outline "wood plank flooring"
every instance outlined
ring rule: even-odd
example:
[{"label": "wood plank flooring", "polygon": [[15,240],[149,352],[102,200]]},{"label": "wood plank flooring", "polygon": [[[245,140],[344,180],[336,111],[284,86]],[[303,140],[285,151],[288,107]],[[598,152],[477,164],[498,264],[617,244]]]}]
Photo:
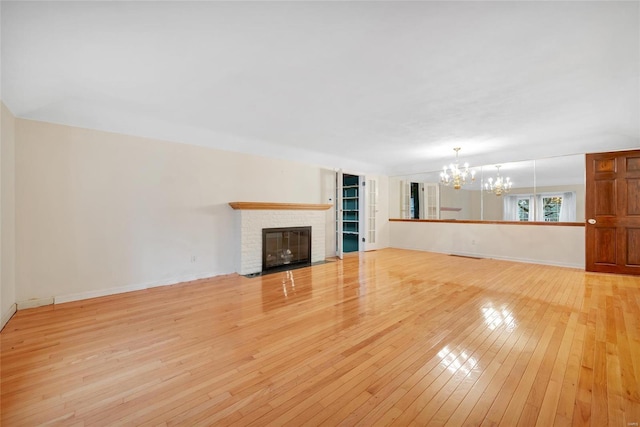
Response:
[{"label": "wood plank flooring", "polygon": [[636,426],[640,423],[640,277],[586,273],[579,270],[493,260],[473,259],[404,250],[388,249],[370,253],[348,255],[345,260],[256,278],[235,275],[17,312],[1,333],[1,420],[3,426],[68,425],[189,425],[291,425],[373,425]]}]

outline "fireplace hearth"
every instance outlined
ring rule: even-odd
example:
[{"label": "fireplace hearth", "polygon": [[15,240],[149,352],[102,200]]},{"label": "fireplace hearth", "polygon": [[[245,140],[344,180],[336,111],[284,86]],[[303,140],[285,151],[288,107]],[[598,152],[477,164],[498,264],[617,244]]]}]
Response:
[{"label": "fireplace hearth", "polygon": [[311,226],[304,227],[268,228],[262,229],[262,273],[288,270],[311,265]]}]

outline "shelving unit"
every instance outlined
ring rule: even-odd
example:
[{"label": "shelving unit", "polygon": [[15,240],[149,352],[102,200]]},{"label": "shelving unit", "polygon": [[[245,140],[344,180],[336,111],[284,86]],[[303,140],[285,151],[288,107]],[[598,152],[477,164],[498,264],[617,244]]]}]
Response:
[{"label": "shelving unit", "polygon": [[359,247],[360,221],[360,194],[359,177],[353,175],[343,174],[343,204],[342,208],[343,236],[343,253],[358,251]]}]

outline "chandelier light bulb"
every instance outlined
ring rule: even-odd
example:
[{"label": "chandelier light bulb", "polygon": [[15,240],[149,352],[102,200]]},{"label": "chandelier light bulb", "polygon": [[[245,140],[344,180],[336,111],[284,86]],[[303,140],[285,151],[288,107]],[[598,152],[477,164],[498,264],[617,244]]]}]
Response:
[{"label": "chandelier light bulb", "polygon": [[495,180],[490,176],[487,181],[484,185],[485,190],[489,193],[493,193],[497,196],[507,193],[511,190],[513,184],[509,177],[504,178],[499,174],[500,165],[496,165],[497,171],[497,175]]},{"label": "chandelier light bulb", "polygon": [[469,169],[469,165],[466,161],[460,169],[458,158],[458,153],[461,147],[457,147],[453,149],[456,153],[456,158],[455,163],[451,163],[448,167],[445,165],[442,172],[440,173],[441,183],[448,186],[452,185],[455,190],[460,189],[468,180],[473,181],[475,180],[475,171]]}]

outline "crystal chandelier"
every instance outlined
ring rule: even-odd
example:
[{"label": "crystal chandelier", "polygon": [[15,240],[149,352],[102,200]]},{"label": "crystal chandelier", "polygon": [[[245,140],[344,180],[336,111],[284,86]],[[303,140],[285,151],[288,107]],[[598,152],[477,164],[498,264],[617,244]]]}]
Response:
[{"label": "crystal chandelier", "polygon": [[440,173],[441,183],[448,186],[452,184],[455,190],[460,189],[462,185],[466,184],[468,179],[471,181],[475,181],[475,171],[469,169],[469,164],[465,163],[461,169],[459,165],[458,154],[460,150],[460,146],[453,149],[456,153],[456,158],[455,163],[443,167],[443,171]]},{"label": "crystal chandelier", "polygon": [[485,182],[484,187],[487,192],[495,194],[496,196],[500,196],[505,193],[509,192],[513,184],[509,177],[505,178],[501,177],[499,171],[501,165],[496,165],[497,171],[497,175],[495,181],[492,177],[488,178],[488,182]]}]

